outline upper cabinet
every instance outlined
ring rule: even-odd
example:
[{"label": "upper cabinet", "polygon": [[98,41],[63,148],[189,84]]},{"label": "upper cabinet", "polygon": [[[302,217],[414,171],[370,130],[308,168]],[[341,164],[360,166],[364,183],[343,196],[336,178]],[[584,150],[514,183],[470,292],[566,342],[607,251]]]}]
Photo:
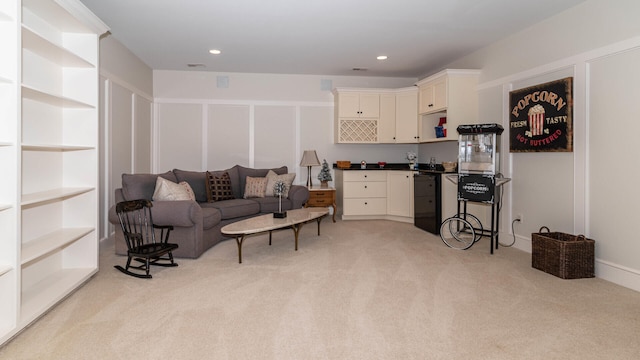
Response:
[{"label": "upper cabinet", "polygon": [[444,110],[447,106],[447,76],[443,75],[433,80],[419,86],[419,113],[424,114]]},{"label": "upper cabinet", "polygon": [[396,112],[395,127],[395,143],[416,143],[420,142],[418,116],[417,110],[418,108],[418,89],[415,87],[398,89],[395,95],[395,108]]},{"label": "upper cabinet", "polygon": [[338,116],[342,118],[379,118],[380,112],[380,98],[378,93],[342,92],[338,92],[337,98],[338,96],[339,109]]},{"label": "upper cabinet", "polygon": [[337,143],[378,143],[378,123],[380,115],[380,89],[351,89],[339,88],[334,90],[334,110],[335,114],[334,141]]},{"label": "upper cabinet", "polygon": [[[477,89],[479,70],[462,70],[448,69],[420,81],[416,84],[419,88],[420,142],[427,142],[457,140],[457,126],[463,124],[472,124],[478,122],[478,100]],[[446,119],[447,136],[438,138],[434,128],[439,125],[441,117]]]},{"label": "upper cabinet", "polygon": [[[478,100],[477,89],[479,70],[470,70],[448,69],[420,81],[413,87],[393,89],[338,88],[334,90],[334,107],[335,111],[334,138],[335,143],[392,143],[399,144],[424,143],[453,140],[457,140],[457,126],[464,124],[473,124],[478,122]],[[435,128],[446,118],[446,136],[437,137]]]},{"label": "upper cabinet", "polygon": [[378,143],[395,143],[396,135],[396,98],[395,93],[382,93],[380,96],[380,115],[378,123]]},{"label": "upper cabinet", "polygon": [[418,102],[418,90],[416,86],[399,89],[373,89],[339,88],[334,90],[335,118],[335,143],[419,143]]}]

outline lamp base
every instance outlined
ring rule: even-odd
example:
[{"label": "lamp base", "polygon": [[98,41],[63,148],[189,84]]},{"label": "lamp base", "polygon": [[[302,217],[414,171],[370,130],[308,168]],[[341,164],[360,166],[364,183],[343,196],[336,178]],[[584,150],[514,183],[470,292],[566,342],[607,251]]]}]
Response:
[{"label": "lamp base", "polygon": [[274,212],[273,215],[274,218],[286,218],[287,216],[287,212],[285,211],[283,212]]},{"label": "lamp base", "polygon": [[310,188],[312,187],[311,169],[311,166],[308,166],[308,178],[306,184],[307,187]]}]

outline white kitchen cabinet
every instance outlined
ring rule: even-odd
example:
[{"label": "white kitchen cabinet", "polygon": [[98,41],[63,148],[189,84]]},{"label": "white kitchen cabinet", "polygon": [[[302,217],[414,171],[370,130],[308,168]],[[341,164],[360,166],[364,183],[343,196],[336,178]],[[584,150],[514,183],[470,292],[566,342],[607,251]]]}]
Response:
[{"label": "white kitchen cabinet", "polygon": [[358,171],[348,171],[344,173],[342,188],[343,190],[343,217],[363,215],[382,215],[386,213],[386,175],[384,171],[372,170],[362,170]]},{"label": "white kitchen cabinet", "polygon": [[358,92],[338,91],[337,95],[338,101],[338,116],[342,118],[379,118],[380,112],[380,98],[378,93]]},{"label": "white kitchen cabinet", "polygon": [[392,171],[387,171],[387,214],[390,215],[411,218],[414,216],[413,205],[413,171],[404,171],[394,170]]},{"label": "white kitchen cabinet", "polygon": [[380,95],[380,116],[378,122],[378,143],[396,143],[396,116],[397,112],[396,105],[396,93],[385,93]]},{"label": "white kitchen cabinet", "polygon": [[[420,143],[454,140],[458,140],[457,127],[462,124],[473,124],[478,122],[478,96],[476,88],[479,74],[479,70],[462,70],[448,69],[417,82],[419,89]],[[442,117],[446,117],[447,137],[436,138],[435,129]]]},{"label": "white kitchen cabinet", "polygon": [[414,86],[413,88],[399,89],[395,96],[396,101],[395,132],[395,143],[418,143],[420,140],[419,133],[418,112],[418,91]]},{"label": "white kitchen cabinet", "polygon": [[336,177],[336,200],[339,214],[343,220],[354,220],[385,219],[413,223],[413,177],[411,171],[393,170],[344,170],[336,169],[335,173]]},{"label": "white kitchen cabinet", "polygon": [[335,115],[334,124],[334,141],[337,143],[378,143],[378,123],[380,116],[380,93],[385,91],[380,89],[370,89],[336,88],[334,91],[334,111]]},{"label": "white kitchen cabinet", "polygon": [[418,90],[415,86],[409,88],[405,88],[390,90],[390,93],[385,93],[380,95],[380,117],[378,123],[378,143],[419,143],[419,128],[417,108],[418,96]]},{"label": "white kitchen cabinet", "polygon": [[0,24],[3,36],[0,45],[4,54],[13,54],[0,62],[0,88],[3,93],[0,147],[0,158],[4,178],[0,195],[0,223],[3,229],[0,245],[0,342],[4,342],[28,325],[90,278],[98,270],[98,39],[109,29],[77,0],[24,0],[20,1],[4,1],[0,7]]},{"label": "white kitchen cabinet", "polygon": [[447,106],[447,82],[448,78],[446,75],[442,75],[420,85],[419,86],[419,92],[420,96],[419,105],[419,113],[422,114],[430,113],[444,110]]}]

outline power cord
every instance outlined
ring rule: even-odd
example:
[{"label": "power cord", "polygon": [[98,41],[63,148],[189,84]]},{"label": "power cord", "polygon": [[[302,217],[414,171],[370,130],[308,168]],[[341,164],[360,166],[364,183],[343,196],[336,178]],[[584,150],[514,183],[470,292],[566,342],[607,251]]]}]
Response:
[{"label": "power cord", "polygon": [[513,240],[510,244],[504,244],[500,242],[499,242],[501,246],[506,247],[510,247],[514,245],[516,240],[514,225],[516,222],[520,222],[520,219],[514,219],[512,222],[511,226],[512,230]]}]

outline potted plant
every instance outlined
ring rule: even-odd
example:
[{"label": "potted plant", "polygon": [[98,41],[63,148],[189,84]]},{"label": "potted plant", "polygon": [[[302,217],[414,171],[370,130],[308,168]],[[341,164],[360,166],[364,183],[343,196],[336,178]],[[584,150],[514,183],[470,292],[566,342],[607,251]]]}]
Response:
[{"label": "potted plant", "polygon": [[324,188],[328,187],[328,181],[332,181],[332,178],[329,166],[325,158],[324,160],[323,158],[322,167],[319,174],[318,175],[318,179],[319,179],[321,183],[321,187]]}]

